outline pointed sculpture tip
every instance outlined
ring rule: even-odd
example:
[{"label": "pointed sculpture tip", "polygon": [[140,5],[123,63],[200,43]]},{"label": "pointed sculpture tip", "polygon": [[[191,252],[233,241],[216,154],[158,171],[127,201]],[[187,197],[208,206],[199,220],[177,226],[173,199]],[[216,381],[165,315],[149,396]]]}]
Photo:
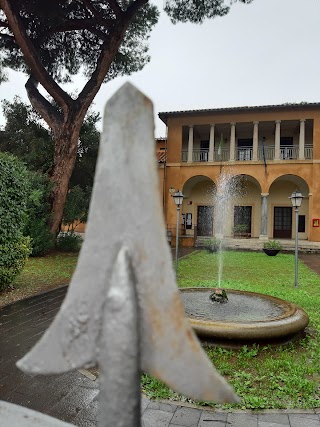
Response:
[{"label": "pointed sculpture tip", "polygon": [[35,373],[39,373],[34,371],[32,365],[29,365],[28,362],[28,354],[16,362],[16,367],[25,373],[29,373],[30,374]]},{"label": "pointed sculpture tip", "polygon": [[113,95],[107,102],[105,107],[105,111],[115,104],[115,103],[122,102],[125,100],[130,103],[130,100],[135,100],[138,98],[142,98],[145,104],[153,106],[153,104],[151,100],[146,95],[130,82],[125,82]]}]

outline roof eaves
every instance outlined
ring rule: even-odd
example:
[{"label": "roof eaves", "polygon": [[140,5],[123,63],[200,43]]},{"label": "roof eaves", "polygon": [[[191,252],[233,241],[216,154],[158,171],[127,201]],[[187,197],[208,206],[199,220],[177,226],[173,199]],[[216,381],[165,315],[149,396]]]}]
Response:
[{"label": "roof eaves", "polygon": [[300,109],[304,109],[308,110],[316,108],[320,109],[320,103],[307,103],[304,102],[300,103],[293,103],[279,104],[273,105],[251,106],[233,107],[229,107],[210,109],[187,110],[177,111],[165,112],[161,112],[157,115],[166,125],[168,118],[195,115],[216,114],[240,112],[264,111],[273,110],[279,111],[284,110],[290,111]]}]

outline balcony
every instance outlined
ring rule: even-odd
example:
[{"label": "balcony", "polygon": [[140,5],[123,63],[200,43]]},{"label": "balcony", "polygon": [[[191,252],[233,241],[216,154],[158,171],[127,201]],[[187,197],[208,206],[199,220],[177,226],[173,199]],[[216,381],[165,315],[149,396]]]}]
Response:
[{"label": "balcony", "polygon": [[[280,160],[299,160],[299,147],[295,146],[280,146]],[[273,161],[275,157],[275,146],[267,146],[265,147],[258,147],[258,154],[257,152],[258,161]],[[235,153],[235,161],[253,161],[253,151],[252,147],[242,147],[240,148],[236,148]],[[213,162],[223,162],[230,161],[230,152],[229,148],[224,148],[222,149],[215,149],[213,155]],[[206,149],[194,149],[192,159],[193,162],[209,162],[209,151]],[[305,145],[304,152],[304,157],[307,161],[313,159],[313,145]],[[182,150],[181,162],[188,162],[188,150]]]}]

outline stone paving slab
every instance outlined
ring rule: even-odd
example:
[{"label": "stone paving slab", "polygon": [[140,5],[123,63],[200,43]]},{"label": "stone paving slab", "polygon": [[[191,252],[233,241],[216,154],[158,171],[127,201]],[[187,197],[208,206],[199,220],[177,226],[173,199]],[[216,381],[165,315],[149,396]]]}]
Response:
[{"label": "stone paving slab", "polygon": [[259,422],[263,423],[261,422],[272,424],[284,425],[288,426],[290,425],[289,420],[288,414],[274,413],[276,414],[269,413],[267,414],[259,414],[258,417]]},{"label": "stone paving slab", "polygon": [[290,426],[291,427],[318,427],[320,424],[320,419],[318,415],[306,414],[295,415],[289,414]]},{"label": "stone paving slab", "polygon": [[241,427],[258,427],[258,415],[246,413],[228,413],[226,425],[230,426]]},{"label": "stone paving slab", "polygon": [[227,420],[228,413],[214,413],[210,411],[207,411],[203,410],[198,424],[198,427],[225,427]]},{"label": "stone paving slab", "polygon": [[200,419],[201,414],[201,410],[187,407],[178,407],[176,410],[172,419],[172,424],[175,424],[180,426],[191,427],[197,427]]}]

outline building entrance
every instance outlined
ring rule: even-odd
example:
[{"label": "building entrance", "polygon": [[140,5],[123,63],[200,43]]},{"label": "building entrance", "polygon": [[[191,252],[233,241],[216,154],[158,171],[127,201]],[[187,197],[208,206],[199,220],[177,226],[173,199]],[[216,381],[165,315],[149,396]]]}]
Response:
[{"label": "building entrance", "polygon": [[273,237],[276,238],[286,238],[291,239],[292,237],[292,208],[290,207],[274,207],[274,224]]},{"label": "building entrance", "polygon": [[197,209],[197,235],[200,236],[212,236],[213,234],[213,206],[198,206]]}]

